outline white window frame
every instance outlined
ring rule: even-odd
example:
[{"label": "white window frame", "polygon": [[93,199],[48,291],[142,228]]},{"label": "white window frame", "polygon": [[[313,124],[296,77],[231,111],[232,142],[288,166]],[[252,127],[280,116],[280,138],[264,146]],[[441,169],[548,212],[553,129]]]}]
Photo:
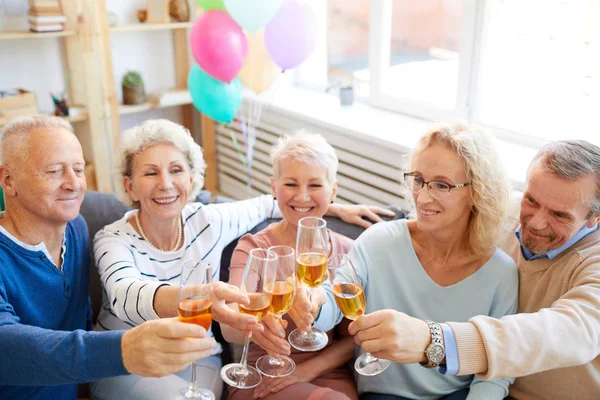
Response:
[{"label": "white window frame", "polygon": [[[486,19],[491,17],[490,9],[490,0],[464,0],[463,4],[461,28],[461,41],[459,53],[459,72],[455,108],[450,110],[431,104],[421,102],[413,98],[393,96],[385,93],[382,89],[389,64],[392,23],[392,0],[370,0],[369,54],[370,92],[368,98],[360,98],[372,106],[428,121],[440,121],[459,118],[486,127],[500,139],[527,147],[538,148],[549,142],[545,139],[529,136],[523,132],[518,132],[495,126],[484,125],[478,116],[479,73],[485,34],[484,28]],[[317,47],[309,59],[294,72],[294,83],[299,86],[320,91],[326,90],[327,74],[327,55],[326,51],[327,25],[327,0],[305,0],[314,8],[320,28],[319,32],[321,45]]]},{"label": "white window frame", "polygon": [[456,105],[455,109],[450,110],[413,99],[389,95],[383,91],[382,86],[386,80],[386,72],[389,65],[392,19],[392,0],[371,0],[370,19],[369,67],[371,74],[371,90],[369,103],[375,106],[428,120],[443,120],[457,118],[472,120],[472,108],[469,101],[477,92],[475,72],[478,70],[479,56],[478,50],[482,31],[485,0],[465,0],[463,4],[462,22],[461,27],[462,31],[459,61],[459,75],[457,84]]}]

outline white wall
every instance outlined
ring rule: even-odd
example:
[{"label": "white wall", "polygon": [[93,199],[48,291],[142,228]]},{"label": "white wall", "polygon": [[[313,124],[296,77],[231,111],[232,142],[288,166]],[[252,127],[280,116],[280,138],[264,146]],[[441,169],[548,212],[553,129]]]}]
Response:
[{"label": "white wall", "polygon": [[[9,40],[0,41],[0,90],[19,87],[36,93],[38,105],[41,112],[51,112],[54,108],[48,92],[62,92],[67,74],[67,66],[63,59],[63,47],[61,38]],[[124,32],[111,34],[111,43],[114,77],[119,103],[122,99],[121,78],[127,70],[136,70],[142,73],[147,91],[152,92],[174,87],[175,83],[174,60],[171,31],[151,31],[149,32]],[[0,0],[0,18],[4,17],[1,22],[0,29],[21,28],[25,26],[25,14],[27,10],[27,0]],[[107,0],[107,10],[117,12],[119,24],[133,23],[137,22],[137,9],[145,8],[146,0]],[[160,117],[180,122],[177,107],[121,116],[121,129],[126,129],[146,119]],[[70,84],[92,84],[84,82],[73,82]]]}]

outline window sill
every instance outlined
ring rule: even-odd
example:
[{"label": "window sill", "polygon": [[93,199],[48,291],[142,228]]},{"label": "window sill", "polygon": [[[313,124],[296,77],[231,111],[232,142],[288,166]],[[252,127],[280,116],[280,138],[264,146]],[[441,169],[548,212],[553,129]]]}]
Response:
[{"label": "window sill", "polygon": [[[363,138],[367,136],[372,143],[389,148],[398,149],[399,152],[407,152],[414,147],[418,139],[433,122],[377,108],[362,102],[356,102],[351,106],[341,106],[337,96],[299,87],[280,87],[273,93],[269,92],[257,97],[264,107],[280,113],[294,119],[299,119],[326,129],[341,131],[350,136]],[[538,149],[498,139],[497,145],[501,158],[514,189],[523,190],[526,173],[529,164]]]}]

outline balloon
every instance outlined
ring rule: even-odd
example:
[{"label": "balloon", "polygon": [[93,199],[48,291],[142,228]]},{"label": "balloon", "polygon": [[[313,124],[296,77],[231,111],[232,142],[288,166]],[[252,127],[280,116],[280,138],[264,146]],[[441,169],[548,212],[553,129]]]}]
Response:
[{"label": "balloon", "polygon": [[291,0],[282,4],[277,14],[265,27],[265,41],[266,47],[271,57],[282,69],[286,70],[294,67],[302,63],[312,52],[315,46],[317,34],[317,26],[316,17],[310,6],[297,0]]},{"label": "balloon", "polygon": [[281,4],[281,0],[262,0],[258,1],[244,0],[224,0],[224,4],[226,9],[230,15],[237,23],[241,27],[249,31],[255,31],[261,28],[273,18],[277,12]]},{"label": "balloon", "polygon": [[241,105],[242,99],[242,86],[239,79],[235,79],[229,83],[223,83],[211,77],[207,74],[197,65],[193,65],[188,76],[188,88],[191,94],[192,100],[194,105],[198,110],[216,121],[228,123],[234,118]]},{"label": "balloon", "polygon": [[196,0],[196,2],[203,10],[207,11],[213,9],[219,9],[224,10],[225,8],[223,0]]},{"label": "balloon", "polygon": [[247,40],[242,30],[225,11],[217,10],[210,10],[199,17],[192,28],[190,40],[192,53],[197,63],[207,74],[220,81],[229,82],[237,76],[244,63],[247,53]]},{"label": "balloon", "polygon": [[239,77],[242,83],[248,88],[258,94],[263,92],[269,89],[281,74],[281,69],[272,61],[267,52],[264,40],[264,30],[247,34],[249,51],[246,61],[240,72]]}]

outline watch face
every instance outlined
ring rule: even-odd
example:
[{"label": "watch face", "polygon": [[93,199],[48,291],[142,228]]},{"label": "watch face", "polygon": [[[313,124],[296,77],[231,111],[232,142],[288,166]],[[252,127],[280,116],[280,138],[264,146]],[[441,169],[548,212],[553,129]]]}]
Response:
[{"label": "watch face", "polygon": [[436,363],[440,363],[444,358],[445,354],[443,346],[439,344],[432,344],[428,349],[428,358],[431,362]]}]

